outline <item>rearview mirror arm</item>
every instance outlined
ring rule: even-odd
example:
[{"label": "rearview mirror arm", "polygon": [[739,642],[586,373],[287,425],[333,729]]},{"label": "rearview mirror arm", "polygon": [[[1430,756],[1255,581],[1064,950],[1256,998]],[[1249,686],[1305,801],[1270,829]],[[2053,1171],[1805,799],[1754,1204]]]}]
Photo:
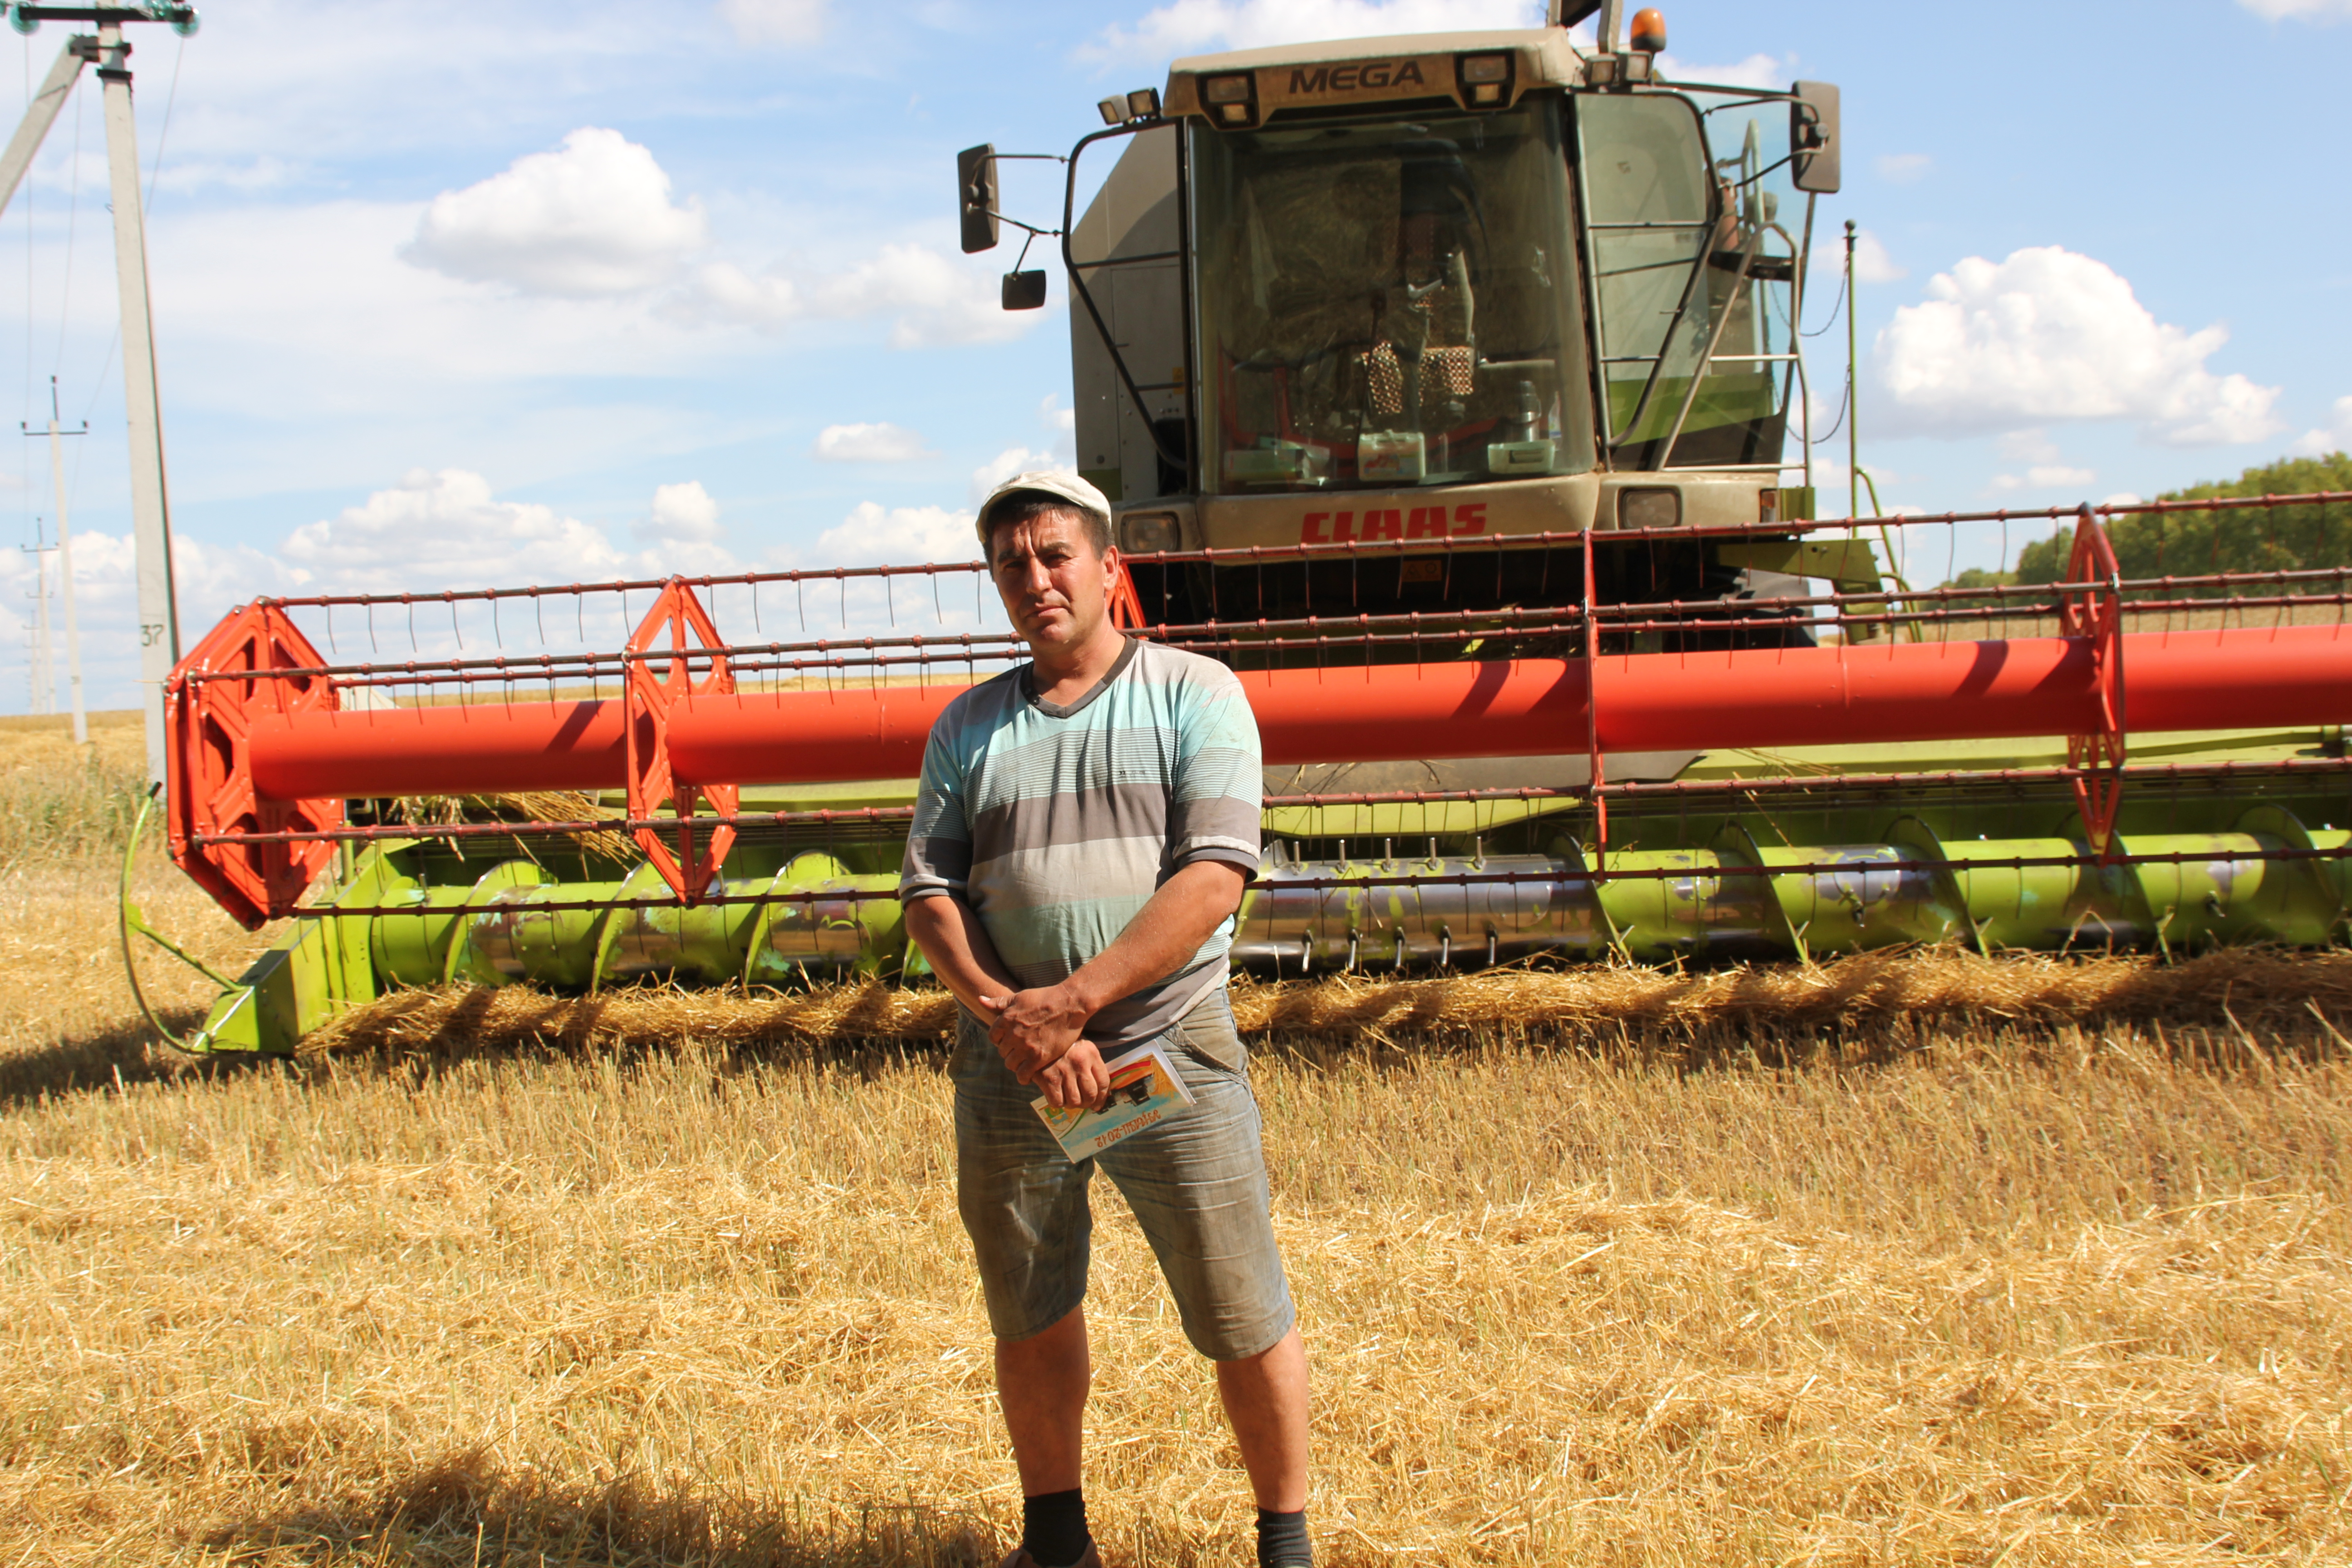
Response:
[{"label": "rearview mirror arm", "polygon": [[995,216],[1001,221],[1022,230],[1033,237],[1059,237],[1063,232],[1060,228],[1047,229],[1027,224],[1024,221],[998,212],[992,212],[990,216]]}]

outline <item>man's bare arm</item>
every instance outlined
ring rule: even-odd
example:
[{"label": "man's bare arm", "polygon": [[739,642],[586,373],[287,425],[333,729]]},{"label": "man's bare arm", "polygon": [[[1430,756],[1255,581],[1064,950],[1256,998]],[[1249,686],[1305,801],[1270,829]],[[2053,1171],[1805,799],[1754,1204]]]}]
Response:
[{"label": "man's bare arm", "polygon": [[995,1016],[991,1037],[1010,1067],[1024,1077],[1060,1058],[1080,1038],[1086,1023],[1097,1011],[1176,972],[1238,908],[1247,880],[1242,868],[1223,860],[1191,861],[1170,877],[1106,949],[1058,985],[1017,992]]},{"label": "man's bare arm", "polygon": [[[975,914],[953,895],[932,895],[907,902],[905,915],[909,936],[924,952],[935,973],[963,1005],[982,1019],[994,1020],[1006,1002],[1019,991]],[[1109,1089],[1108,1071],[1093,1046],[1080,1039],[1052,1060],[1035,1062],[1024,1071],[1015,1068],[1019,1081],[1041,1088],[1049,1102],[1057,1106],[1099,1106]]]},{"label": "man's bare arm", "polygon": [[1241,867],[1223,860],[1201,859],[1179,868],[1103,952],[1071,975],[1060,988],[1073,992],[1088,1016],[1178,971],[1239,908],[1248,878]]},{"label": "man's bare arm", "polygon": [[1021,989],[1004,966],[974,911],[952,893],[913,898],[905,902],[904,918],[909,937],[923,952],[934,973],[968,1009],[982,1018],[993,1018],[996,1007]]}]

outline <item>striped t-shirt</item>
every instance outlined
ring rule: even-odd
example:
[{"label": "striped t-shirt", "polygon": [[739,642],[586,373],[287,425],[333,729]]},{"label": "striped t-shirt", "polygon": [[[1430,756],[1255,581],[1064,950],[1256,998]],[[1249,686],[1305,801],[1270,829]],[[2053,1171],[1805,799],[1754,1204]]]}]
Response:
[{"label": "striped t-shirt", "polygon": [[[1072,704],[1057,708],[1036,698],[1027,665],[990,679],[953,701],[929,735],[899,888],[902,900],[951,893],[968,903],[1012,973],[1025,988],[1056,984],[1108,946],[1176,868],[1200,858],[1226,860],[1255,875],[1260,856],[1261,746],[1242,686],[1228,668],[1200,656],[1131,638],[1106,679]],[[1233,922],[1225,922],[1173,974],[1101,1010],[1085,1034],[1108,1055],[1160,1035],[1224,979]]]}]

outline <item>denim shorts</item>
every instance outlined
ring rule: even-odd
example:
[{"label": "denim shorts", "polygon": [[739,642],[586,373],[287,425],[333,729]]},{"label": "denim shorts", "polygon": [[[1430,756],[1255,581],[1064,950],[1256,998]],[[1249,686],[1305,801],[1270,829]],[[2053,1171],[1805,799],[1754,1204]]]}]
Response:
[{"label": "denim shorts", "polygon": [[1247,1081],[1245,1055],[1224,993],[1218,989],[1159,1039],[1196,1102],[1089,1159],[1073,1163],[1032,1107],[1040,1091],[1017,1081],[974,1016],[961,1012],[953,1062],[960,1212],[975,1249],[992,1333],[1003,1342],[1025,1340],[1050,1328],[1080,1304],[1087,1289],[1092,1221],[1088,1186],[1098,1165],[1126,1197],[1168,1280],[1187,1340],[1203,1355],[1216,1361],[1242,1360],[1273,1348],[1293,1327],[1295,1312],[1273,1232],[1258,1111]]}]

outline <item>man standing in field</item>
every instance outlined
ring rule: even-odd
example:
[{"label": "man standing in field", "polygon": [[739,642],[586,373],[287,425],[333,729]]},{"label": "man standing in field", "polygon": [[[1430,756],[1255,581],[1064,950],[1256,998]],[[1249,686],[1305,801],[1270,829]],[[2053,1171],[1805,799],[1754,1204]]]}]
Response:
[{"label": "man standing in field", "polygon": [[[1092,1371],[1084,1309],[1091,1222],[1087,1185],[1098,1164],[1126,1197],[1161,1265],[1189,1341],[1211,1361],[1256,1499],[1261,1568],[1311,1564],[1306,1525],[1308,1389],[1307,1360],[1273,1233],[1257,1113],[1224,986],[1231,921],[1259,858],[1260,747],[1255,722],[1235,676],[1212,659],[1129,638],[1112,624],[1108,602],[1119,572],[1106,497],[1083,479],[1043,471],[1015,477],[989,496],[977,521],[995,584],[1033,659],[957,699],[931,731],[900,886],[908,932],[961,1005],[953,1065],[960,1210],[976,1251],[995,1348],[997,1387],[1024,1493],[1024,1536],[1004,1568],[1100,1568],[1081,1494],[1082,1422]],[[1109,1090],[1107,1061],[1159,1040],[1197,1102],[1083,1163],[1067,1158],[1031,1104],[1098,1105]]]}]

